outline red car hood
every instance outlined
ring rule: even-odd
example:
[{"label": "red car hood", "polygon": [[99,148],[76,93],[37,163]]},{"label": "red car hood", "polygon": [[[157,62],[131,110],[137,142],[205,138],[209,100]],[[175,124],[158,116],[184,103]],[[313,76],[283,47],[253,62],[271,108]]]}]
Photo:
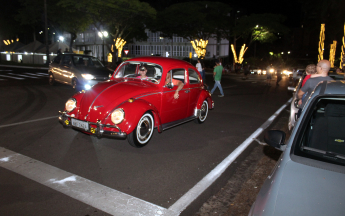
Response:
[{"label": "red car hood", "polygon": [[111,112],[123,102],[127,101],[129,98],[133,98],[137,96],[143,95],[154,92],[157,92],[158,88],[157,85],[149,82],[133,79],[118,79],[105,82],[101,82],[95,85],[92,89],[85,92],[80,102],[77,118],[81,120],[84,120],[92,122],[96,122],[99,120],[103,121],[108,115]]}]

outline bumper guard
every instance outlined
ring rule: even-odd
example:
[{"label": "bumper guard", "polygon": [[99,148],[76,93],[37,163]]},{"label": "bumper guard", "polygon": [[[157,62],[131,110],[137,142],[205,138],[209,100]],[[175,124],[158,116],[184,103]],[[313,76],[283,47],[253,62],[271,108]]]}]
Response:
[{"label": "bumper guard", "polygon": [[[89,130],[85,130],[82,128],[73,126],[70,119],[74,118],[65,112],[63,112],[59,111],[59,121],[64,127],[77,129],[78,130],[89,133],[98,137],[99,138],[104,137],[121,139],[125,139],[127,136],[127,134],[121,131],[121,130],[118,126],[114,125],[107,125],[101,124],[101,122],[99,119],[95,124],[94,122],[82,121],[85,122],[89,125]],[[105,128],[115,128],[120,132],[116,132],[105,130]],[[95,127],[91,127],[91,125],[96,125],[96,129]]]}]

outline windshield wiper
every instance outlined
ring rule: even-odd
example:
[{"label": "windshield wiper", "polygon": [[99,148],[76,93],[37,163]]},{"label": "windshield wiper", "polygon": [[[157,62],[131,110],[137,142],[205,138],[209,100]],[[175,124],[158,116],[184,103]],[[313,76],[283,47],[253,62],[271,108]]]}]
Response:
[{"label": "windshield wiper", "polygon": [[302,146],[302,150],[308,150],[310,151],[319,153],[326,157],[336,158],[340,159],[345,160],[345,155],[339,154],[334,152],[321,150],[319,149],[312,148],[310,147]]}]

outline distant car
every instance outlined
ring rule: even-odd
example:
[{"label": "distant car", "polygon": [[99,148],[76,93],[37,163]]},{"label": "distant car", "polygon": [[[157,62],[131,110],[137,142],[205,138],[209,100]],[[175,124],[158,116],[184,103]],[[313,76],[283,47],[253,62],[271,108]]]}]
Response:
[{"label": "distant car", "polygon": [[91,56],[85,55],[74,54],[62,54],[55,57],[49,65],[49,71],[48,69],[49,79],[49,84],[53,85],[57,82],[69,85],[78,91],[81,90],[87,90],[97,83],[101,81],[105,81],[109,79],[112,73],[112,71],[103,66],[103,64],[96,58]]},{"label": "distant car", "polygon": [[319,83],[304,107],[301,115],[295,126],[287,143],[285,143],[285,138],[286,134],[282,131],[276,130],[270,130],[265,134],[264,139],[266,143],[275,148],[284,151],[273,170],[264,183],[249,213],[250,216],[265,216],[310,215],[316,216],[333,215],[344,215],[345,209],[344,201],[345,199],[345,124],[345,83],[342,81],[324,81]]},{"label": "distant car", "polygon": [[[123,139],[127,138],[130,145],[137,147],[142,147],[149,143],[155,127],[160,132],[186,122],[194,120],[195,122],[200,124],[206,121],[210,109],[214,109],[214,103],[210,93],[205,89],[203,81],[200,74],[195,67],[188,62],[171,58],[159,57],[138,57],[126,61],[119,65],[110,80],[104,82],[100,82],[87,91],[83,91],[76,94],[66,102],[64,111],[60,112],[59,121],[66,127],[71,127],[87,134],[94,135],[100,138],[105,137]],[[144,70],[143,67],[147,69],[146,78],[141,78],[139,72]],[[178,98],[174,97],[178,91]]]},{"label": "distant car", "polygon": [[266,74],[266,70],[259,68],[254,68],[250,70],[251,72],[251,74],[256,74],[261,75]]}]

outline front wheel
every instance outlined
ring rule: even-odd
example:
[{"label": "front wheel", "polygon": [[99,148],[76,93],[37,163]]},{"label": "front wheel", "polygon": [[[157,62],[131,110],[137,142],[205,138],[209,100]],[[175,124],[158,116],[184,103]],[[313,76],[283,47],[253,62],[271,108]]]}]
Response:
[{"label": "front wheel", "polygon": [[208,104],[207,100],[204,100],[200,110],[200,115],[195,120],[196,123],[201,124],[206,120],[208,113]]},{"label": "front wheel", "polygon": [[49,81],[48,79],[49,85],[53,86],[54,84],[55,86],[55,79],[52,73],[50,71],[49,76]]},{"label": "front wheel", "polygon": [[128,140],[129,144],[135,147],[139,148],[145,146],[149,141],[153,133],[154,129],[154,121],[153,117],[151,113],[145,113],[140,119],[138,123],[136,128],[128,135]]}]

